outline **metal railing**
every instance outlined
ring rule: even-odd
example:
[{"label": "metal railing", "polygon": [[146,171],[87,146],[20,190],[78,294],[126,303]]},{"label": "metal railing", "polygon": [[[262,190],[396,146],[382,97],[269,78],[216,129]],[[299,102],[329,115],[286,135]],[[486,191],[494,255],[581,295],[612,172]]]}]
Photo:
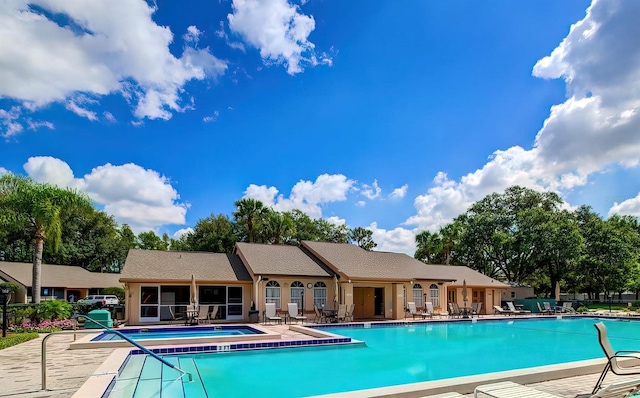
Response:
[{"label": "metal railing", "polygon": [[[181,374],[180,377],[187,376],[187,381],[189,382],[194,381],[191,374],[177,367],[150,350],[131,339],[124,334],[114,329],[111,329],[99,322],[85,315],[79,315],[72,318],[76,319],[82,317],[102,327],[102,332],[116,334],[121,338],[162,363],[163,364],[177,371]],[[42,375],[42,390],[46,390],[46,343],[49,338],[55,335],[65,334],[90,333],[96,333],[99,329],[94,330],[79,330],[67,331],[53,332],[44,337],[42,341],[42,359],[41,363]]]}]

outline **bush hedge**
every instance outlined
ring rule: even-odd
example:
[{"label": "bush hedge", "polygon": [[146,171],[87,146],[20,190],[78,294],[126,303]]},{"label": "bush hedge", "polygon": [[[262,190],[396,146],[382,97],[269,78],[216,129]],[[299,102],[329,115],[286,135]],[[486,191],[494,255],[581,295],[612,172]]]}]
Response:
[{"label": "bush hedge", "polygon": [[0,350],[34,339],[39,337],[38,333],[31,332],[27,333],[9,334],[5,338],[0,337]]}]

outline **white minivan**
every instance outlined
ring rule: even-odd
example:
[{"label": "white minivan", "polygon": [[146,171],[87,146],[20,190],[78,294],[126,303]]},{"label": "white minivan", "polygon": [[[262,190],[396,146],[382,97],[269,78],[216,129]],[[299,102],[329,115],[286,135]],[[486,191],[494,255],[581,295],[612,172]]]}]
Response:
[{"label": "white minivan", "polygon": [[118,305],[119,303],[117,296],[113,295],[90,295],[82,299],[78,300],[78,303],[85,304],[89,304],[91,305],[96,304],[100,304],[106,307]]}]

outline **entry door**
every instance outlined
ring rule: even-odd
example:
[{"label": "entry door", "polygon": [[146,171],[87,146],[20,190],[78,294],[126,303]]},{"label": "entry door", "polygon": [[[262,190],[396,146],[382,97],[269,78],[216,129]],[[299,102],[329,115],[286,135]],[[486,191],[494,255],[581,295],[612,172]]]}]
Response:
[{"label": "entry door", "polygon": [[240,320],[244,319],[243,306],[243,288],[240,286],[228,286],[227,289],[227,311],[226,320]]},{"label": "entry door", "polygon": [[141,296],[140,307],[140,322],[157,322],[160,320],[159,301],[160,296],[159,293],[159,286],[141,286],[141,291],[140,298]]}]

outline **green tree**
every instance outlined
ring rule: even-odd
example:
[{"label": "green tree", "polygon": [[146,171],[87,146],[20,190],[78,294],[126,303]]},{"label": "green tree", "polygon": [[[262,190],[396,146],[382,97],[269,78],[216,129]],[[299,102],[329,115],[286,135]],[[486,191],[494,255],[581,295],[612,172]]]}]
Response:
[{"label": "green tree", "polygon": [[137,248],[148,250],[161,250],[166,251],[169,247],[169,239],[166,232],[162,238],[157,235],[154,231],[140,232],[137,237]]},{"label": "green tree", "polygon": [[503,278],[510,282],[525,282],[537,269],[535,242],[531,239],[532,229],[536,226],[530,222],[531,218],[527,212],[537,208],[545,212],[558,212],[562,201],[557,194],[549,192],[539,192],[525,188],[514,186],[506,189],[503,194],[494,193],[473,204],[466,213],[455,219],[461,224],[462,230],[459,247],[461,257],[473,268],[490,276]]},{"label": "green tree", "polygon": [[360,227],[356,227],[350,231],[350,235],[349,237],[351,242],[368,251],[370,251],[378,245],[374,242],[372,237],[373,231]]},{"label": "green tree", "polygon": [[222,253],[232,253],[237,239],[235,232],[235,227],[228,217],[228,216],[221,214],[216,215],[212,214],[209,217],[198,220],[193,231],[185,234],[181,237],[180,241],[186,244],[179,249],[174,250],[181,250],[204,251]]},{"label": "green tree", "polygon": [[261,201],[250,198],[245,198],[235,202],[236,211],[232,214],[237,225],[244,231],[246,231],[246,236],[249,243],[254,242],[254,230],[257,229],[256,226],[260,227],[268,211]]},{"label": "green tree", "polygon": [[415,240],[417,248],[413,257],[425,263],[430,264],[436,263],[436,259],[439,257],[443,250],[443,246],[442,239],[439,233],[427,231],[422,231],[416,235]]},{"label": "green tree", "polygon": [[10,229],[18,228],[28,231],[33,240],[32,300],[36,304],[40,302],[40,293],[41,287],[40,280],[42,259],[45,240],[51,244],[54,249],[58,249],[62,234],[61,214],[75,208],[92,209],[91,201],[86,195],[71,189],[63,189],[53,185],[38,183],[29,178],[10,174],[6,174],[0,177],[0,223],[8,225]]}]

